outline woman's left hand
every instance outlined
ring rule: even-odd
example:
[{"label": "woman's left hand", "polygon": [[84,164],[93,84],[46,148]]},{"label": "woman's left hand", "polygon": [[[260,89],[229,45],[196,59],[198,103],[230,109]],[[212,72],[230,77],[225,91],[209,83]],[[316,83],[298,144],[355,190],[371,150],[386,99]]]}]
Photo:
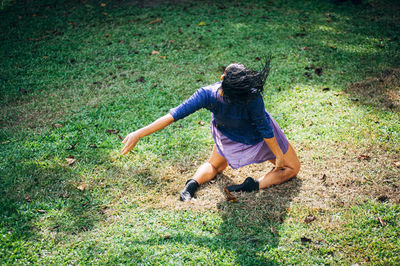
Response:
[{"label": "woman's left hand", "polygon": [[284,157],[277,157],[275,161],[275,165],[276,169],[284,169],[285,167],[285,162]]}]

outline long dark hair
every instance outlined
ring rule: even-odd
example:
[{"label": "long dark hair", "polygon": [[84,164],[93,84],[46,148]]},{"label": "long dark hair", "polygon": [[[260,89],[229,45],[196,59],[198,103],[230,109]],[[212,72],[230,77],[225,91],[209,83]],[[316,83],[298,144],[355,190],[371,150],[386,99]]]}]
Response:
[{"label": "long dark hair", "polygon": [[256,71],[248,68],[242,64],[236,63],[231,64],[225,68],[223,81],[221,86],[224,98],[230,102],[237,103],[244,103],[250,101],[256,97],[263,92],[264,86],[265,83],[270,71],[270,67],[271,57],[266,57],[265,62],[261,71]]}]

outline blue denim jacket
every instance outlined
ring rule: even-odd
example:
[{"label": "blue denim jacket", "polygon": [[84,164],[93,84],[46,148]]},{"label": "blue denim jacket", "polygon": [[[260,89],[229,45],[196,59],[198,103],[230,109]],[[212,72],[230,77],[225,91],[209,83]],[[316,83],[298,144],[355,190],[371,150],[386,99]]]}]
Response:
[{"label": "blue denim jacket", "polygon": [[211,85],[198,89],[192,96],[177,107],[171,109],[170,113],[176,121],[185,117],[202,108],[212,111],[212,123],[227,137],[234,141],[250,145],[258,143],[265,138],[270,138],[274,137],[269,114],[266,112],[263,100],[261,95],[252,101],[246,104],[240,104],[228,103],[220,95],[218,90],[221,85],[221,81]]}]

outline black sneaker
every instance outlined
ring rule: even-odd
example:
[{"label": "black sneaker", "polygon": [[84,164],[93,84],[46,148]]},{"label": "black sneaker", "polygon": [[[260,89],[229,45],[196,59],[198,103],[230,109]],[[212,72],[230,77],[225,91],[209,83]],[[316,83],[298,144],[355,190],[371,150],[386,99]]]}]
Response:
[{"label": "black sneaker", "polygon": [[180,200],[183,201],[187,201],[191,200],[194,196],[195,191],[197,190],[199,186],[198,182],[192,179],[189,179],[186,183],[185,187],[180,193]]},{"label": "black sneaker", "polygon": [[259,190],[259,182],[250,177],[247,177],[245,181],[241,184],[237,185],[227,186],[226,189],[230,192],[238,192],[242,191],[246,192],[257,191]]}]

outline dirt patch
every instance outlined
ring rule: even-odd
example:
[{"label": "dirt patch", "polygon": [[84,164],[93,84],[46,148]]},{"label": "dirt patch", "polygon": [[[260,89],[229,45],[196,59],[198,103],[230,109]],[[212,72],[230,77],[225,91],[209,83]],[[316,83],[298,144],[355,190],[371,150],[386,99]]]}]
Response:
[{"label": "dirt patch", "polygon": [[369,77],[364,80],[359,82],[353,83],[346,89],[346,92],[356,96],[355,101],[359,100],[364,103],[379,107],[383,105],[384,106],[390,109],[400,110],[400,69],[396,68],[397,69],[390,69],[382,72],[376,77]]},{"label": "dirt patch", "polygon": [[[302,167],[298,177],[286,183],[256,192],[248,193],[235,193],[238,203],[228,203],[222,188],[233,183],[241,183],[248,176],[259,178],[272,168],[272,164],[268,163],[250,165],[236,170],[229,168],[210,182],[201,186],[193,200],[185,203],[179,201],[179,192],[183,187],[186,181],[196,171],[196,166],[192,169],[181,173],[179,169],[174,169],[161,173],[161,180],[168,180],[162,190],[156,193],[158,199],[152,198],[153,207],[170,209],[215,210],[224,208],[225,204],[243,204],[249,208],[257,208],[261,203],[272,208],[265,213],[274,217],[279,217],[277,212],[282,211],[281,205],[289,206],[293,203],[297,203],[306,208],[328,209],[349,206],[357,202],[368,200],[385,201],[395,203],[400,203],[400,169],[394,163],[400,160],[398,155],[389,154],[376,147],[355,147],[350,144],[326,143],[311,144],[307,143],[294,144],[297,149],[299,157],[302,163]],[[290,200],[291,203],[281,202]],[[288,198],[289,194],[293,195]]]}]

